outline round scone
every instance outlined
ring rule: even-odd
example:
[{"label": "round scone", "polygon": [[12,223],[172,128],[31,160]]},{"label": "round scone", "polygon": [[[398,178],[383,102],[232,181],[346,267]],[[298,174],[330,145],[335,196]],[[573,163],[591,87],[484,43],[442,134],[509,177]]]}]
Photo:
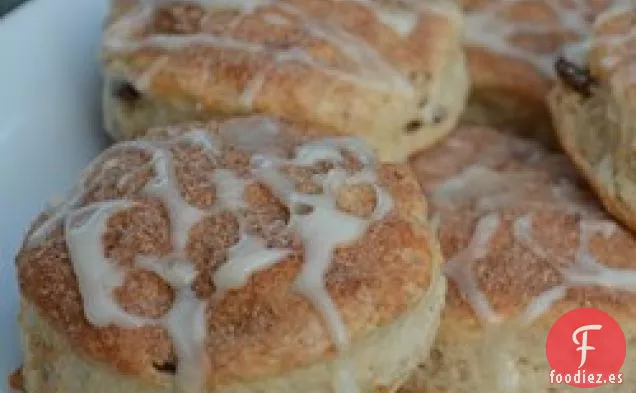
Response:
[{"label": "round scone", "polygon": [[550,94],[549,102],[557,134],[564,149],[589,182],[609,212],[632,229],[636,231],[636,126],[636,16],[636,4],[628,0],[620,2],[599,17],[595,24],[589,52],[585,63],[566,58],[559,59],[556,65],[561,77],[560,82]]},{"label": "round scone", "polygon": [[[616,319],[622,327],[630,347],[636,338],[636,269],[633,257],[636,253],[636,238],[603,213],[563,154],[550,153],[536,143],[484,128],[465,128],[450,136],[445,143],[414,159],[414,168],[430,202],[430,208],[436,220],[443,254],[447,260],[444,270],[449,280],[449,289],[438,336],[430,359],[406,385],[403,392],[486,393],[533,393],[578,392],[578,388],[550,383],[550,368],[546,356],[546,339],[552,324],[567,311],[582,307],[602,309]],[[622,371],[624,383],[597,388],[603,392],[632,392],[636,382],[636,353],[629,349]],[[600,338],[589,336],[589,345],[598,347]],[[572,352],[573,359],[580,359],[577,351]]]},{"label": "round scone", "polygon": [[451,130],[464,107],[469,85],[461,43],[461,12],[454,0],[416,0],[402,1],[382,0],[272,0],[156,2],[117,0],[114,5],[103,39],[103,70],[106,81],[103,99],[106,129],[117,139],[129,139],[140,135],[151,126],[165,125],[177,122],[256,113],[271,114],[291,120],[305,122],[346,135],[359,135],[376,149],[382,160],[403,160],[410,152],[429,146]]},{"label": "round scone", "polygon": [[473,92],[462,120],[465,124],[478,124],[509,128],[526,135],[540,138],[544,142],[555,146],[548,108],[544,104],[554,80],[553,64],[555,58],[561,51],[574,50],[588,37],[593,18],[615,0],[461,0],[466,12],[465,28],[469,73],[473,82]]},{"label": "round scone", "polygon": [[436,333],[445,294],[445,282],[440,270],[440,252],[427,227],[427,209],[416,179],[404,164],[378,164],[367,146],[358,140],[346,137],[311,139],[312,130],[264,117],[253,117],[151,130],[145,139],[114,145],[90,166],[66,201],[37,220],[17,258],[21,296],[20,322],[25,358],[23,373],[27,393],[258,392],[392,392],[426,356]]}]

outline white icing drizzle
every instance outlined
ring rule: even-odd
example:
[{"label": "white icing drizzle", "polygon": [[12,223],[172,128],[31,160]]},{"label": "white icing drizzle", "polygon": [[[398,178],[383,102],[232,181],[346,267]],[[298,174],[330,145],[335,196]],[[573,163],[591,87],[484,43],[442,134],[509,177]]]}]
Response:
[{"label": "white icing drizzle", "polygon": [[[101,237],[105,230],[106,223],[116,207],[118,212],[132,206],[130,202],[121,200],[105,203],[106,208],[96,210],[101,204],[92,204],[71,213],[66,217],[66,238],[72,263],[77,276],[87,318],[94,326],[101,327],[111,325],[126,327],[131,326],[156,325],[164,327],[172,337],[179,364],[175,387],[178,392],[189,393],[201,392],[205,379],[204,373],[205,301],[196,298],[190,289],[195,277],[195,271],[185,254],[189,232],[192,226],[203,218],[203,212],[184,201],[176,177],[169,144],[160,142],[136,141],[118,145],[112,150],[138,149],[152,154],[151,163],[156,175],[146,185],[142,194],[161,200],[166,208],[170,218],[173,247],[172,254],[159,260],[144,256],[135,261],[137,265],[157,273],[176,290],[176,299],[167,315],[159,320],[137,318],[122,310],[111,297],[112,288],[123,284],[121,279],[107,287],[98,284],[90,274],[113,276],[104,267],[115,265],[104,258]],[[203,149],[213,142],[196,131],[185,136],[183,140],[192,143],[200,142]],[[86,211],[95,211],[96,217],[85,221],[79,226],[73,225],[76,215]],[[102,269],[94,269],[96,264]]]},{"label": "white icing drizzle", "polygon": [[562,48],[562,54],[567,60],[576,64],[582,68],[586,68],[587,64],[587,58],[592,47],[591,39],[588,37],[587,39],[577,42],[566,45]]},{"label": "white icing drizzle", "polygon": [[404,7],[400,9],[396,8],[389,8],[372,0],[351,0],[363,4],[371,9],[379,21],[389,27],[399,35],[403,37],[409,36],[417,25],[420,16],[411,3],[408,7]]},{"label": "white icing drizzle", "polygon": [[439,212],[434,212],[429,220],[429,226],[432,234],[438,235],[442,224],[442,220],[441,215]]},{"label": "white icing drizzle", "polygon": [[519,320],[522,326],[528,326],[530,325],[539,318],[555,303],[565,297],[568,289],[565,285],[559,285],[547,290],[533,299],[533,300],[520,315]]},{"label": "white icing drizzle", "polygon": [[562,284],[549,289],[537,297],[520,315],[520,321],[527,325],[533,322],[542,315],[556,302],[564,298],[569,288],[584,286],[598,286],[628,291],[636,291],[636,272],[631,270],[610,268],[601,264],[589,251],[589,243],[593,234],[599,234],[608,239],[614,235],[618,228],[616,223],[612,221],[583,219],[579,221],[579,244],[574,263],[569,263],[557,256],[549,255],[539,243],[532,238],[532,215],[528,214],[516,220],[514,234],[517,241],[539,258],[549,262],[556,260],[560,266],[568,266],[564,268],[559,268],[564,280]]},{"label": "white icing drizzle", "polygon": [[382,9],[376,11],[377,16],[380,21],[386,25],[389,26],[401,36],[405,37],[411,34],[418,22],[418,15],[412,12],[400,10],[392,10]]},{"label": "white icing drizzle", "polygon": [[485,295],[478,287],[477,281],[474,276],[474,264],[487,256],[491,239],[496,232],[500,224],[500,218],[498,214],[493,213],[480,218],[474,231],[473,236],[468,246],[451,258],[444,267],[444,271],[447,276],[455,282],[463,297],[473,308],[477,316],[482,322],[491,323],[496,323],[502,319],[493,309]]},{"label": "white icing drizzle", "polygon": [[[542,187],[535,187],[536,181],[545,181],[533,171],[500,172],[479,164],[473,164],[436,186],[430,194],[432,202],[437,208],[442,221],[445,214],[463,214],[461,210],[455,210],[462,204],[480,216],[470,244],[452,257],[445,267],[446,275],[456,283],[462,295],[474,309],[480,321],[495,323],[502,321],[486,297],[479,289],[473,271],[474,263],[485,257],[488,251],[488,243],[499,225],[498,217],[502,209],[512,206],[523,207],[528,213],[517,216],[512,225],[512,234],[515,242],[528,250],[535,256],[556,266],[570,266],[566,268],[557,268],[565,281],[537,296],[518,317],[520,322],[525,325],[532,323],[550,308],[552,304],[564,297],[569,287],[592,285],[617,289],[636,290],[636,272],[605,267],[587,250],[591,235],[599,233],[608,238],[618,229],[614,222],[605,220],[602,212],[567,177],[567,171],[562,172],[564,177],[556,178],[553,173],[549,184]],[[533,236],[533,218],[535,209],[539,211],[546,209],[580,217],[580,243],[574,263],[549,254],[546,250]],[[530,167],[544,163],[553,157],[540,155],[529,148],[520,150],[520,155]],[[460,141],[452,141],[459,148],[465,147]],[[554,164],[558,165],[559,161],[555,159]]]},{"label": "white icing drizzle", "polygon": [[141,256],[137,256],[135,263],[139,266],[149,271],[153,272],[169,283],[176,287],[183,287],[191,284],[196,279],[196,270],[194,266],[187,261],[169,258],[158,259],[155,257]]},{"label": "white icing drizzle", "polygon": [[268,23],[275,26],[287,26],[291,24],[290,20],[279,14],[271,13],[269,13],[264,15],[263,19]]},{"label": "white icing drizzle", "polygon": [[483,9],[473,12],[467,12],[465,20],[465,27],[466,39],[469,44],[484,47],[496,52],[527,61],[548,76],[554,76],[553,64],[557,53],[538,53],[516,46],[510,42],[510,38],[518,34],[540,34],[556,32],[566,29],[575,33],[579,38],[572,48],[566,49],[571,44],[566,44],[561,50],[571,53],[576,50],[576,46],[587,40],[591,32],[591,24],[586,20],[586,16],[592,11],[587,1],[576,1],[570,2],[573,8],[569,8],[560,1],[542,0],[538,3],[545,5],[558,17],[558,22],[543,24],[534,22],[512,21],[507,21],[500,15],[505,14],[505,10],[516,3],[521,3],[523,0],[499,0],[491,2]]},{"label": "white icing drizzle", "polygon": [[171,309],[163,319],[162,324],[168,331],[172,338],[178,360],[178,371],[176,375],[176,393],[199,393],[205,391],[205,376],[204,372],[205,356],[204,344],[206,333],[206,323],[205,319],[206,307],[206,302],[197,298],[190,288],[191,282],[187,286],[180,287],[173,305]]},{"label": "white icing drizzle", "polygon": [[352,376],[355,375],[355,371],[347,353],[344,353],[334,361],[334,375],[333,388],[335,393],[356,393],[360,391],[355,380]]},{"label": "white icing drizzle", "polygon": [[[282,13],[273,11],[265,13],[262,18],[265,23],[281,26],[291,23],[284,14],[293,16],[302,22],[299,27],[313,37],[325,40],[331,44],[356,65],[356,70],[346,71],[330,66],[315,58],[304,48],[296,47],[284,49],[236,39],[228,35],[219,36],[207,33],[168,35],[170,34],[153,34],[140,38],[134,38],[136,30],[150,22],[156,7],[163,3],[150,1],[144,1],[117,19],[104,33],[103,44],[106,49],[115,52],[133,51],[146,47],[158,47],[168,51],[177,50],[193,45],[209,46],[267,56],[269,62],[251,79],[240,96],[240,103],[247,108],[252,108],[254,101],[263,87],[269,72],[283,62],[299,62],[346,81],[374,89],[410,96],[415,94],[413,87],[406,77],[369,44],[338,26],[317,20],[291,4],[284,1],[225,1],[197,1],[209,12],[214,12],[214,8],[230,8],[240,11],[230,26],[236,26],[245,15],[254,14],[258,9],[267,6],[280,9]],[[356,0],[372,8],[380,21],[395,29],[399,34],[408,35],[417,23],[419,12],[428,12],[430,7],[420,6],[398,11],[381,8],[373,2],[366,0]],[[147,88],[157,70],[163,66],[163,62],[157,62],[134,83],[139,89]],[[451,11],[439,6],[434,11],[448,13]]]},{"label": "white icing drizzle", "polygon": [[[331,261],[335,247],[356,241],[367,228],[369,221],[343,213],[336,209],[337,190],[345,184],[352,184],[366,183],[375,185],[377,193],[377,201],[372,219],[380,219],[392,209],[392,199],[385,191],[374,183],[375,179],[371,166],[373,161],[369,148],[352,138],[340,138],[308,143],[297,150],[294,160],[273,159],[261,156],[255,156],[256,173],[260,180],[267,184],[280,199],[290,206],[290,227],[298,232],[305,245],[305,263],[295,283],[296,290],[310,301],[321,313],[326,321],[335,344],[343,355],[337,362],[336,369],[337,377],[335,381],[338,392],[356,392],[351,388],[355,386],[352,373],[343,371],[351,367],[346,361],[349,339],[346,327],[325,286],[324,277]],[[302,166],[312,165],[320,161],[342,162],[344,159],[339,149],[345,149],[354,154],[366,168],[356,176],[349,176],[342,168],[336,167],[323,176],[315,175],[313,180],[322,185],[323,195],[304,194],[295,191],[292,181],[277,170],[277,166],[287,163]],[[305,206],[312,208],[308,213],[300,208]]]},{"label": "white icing drizzle", "polygon": [[107,221],[113,214],[131,207],[131,204],[125,201],[114,201],[90,205],[74,211],[67,216],[65,222],[65,233],[70,257],[79,285],[82,294],[90,294],[90,296],[83,296],[85,316],[90,323],[98,327],[103,327],[113,324],[125,327],[139,327],[144,325],[145,321],[123,311],[112,297],[113,289],[122,285],[124,274],[117,266],[116,261],[110,261],[103,254],[102,235],[106,228]]},{"label": "white icing drizzle", "polygon": [[579,227],[579,234],[580,238],[576,258],[576,263],[572,265],[565,271],[565,275],[569,284],[575,286],[593,285],[631,291],[636,290],[636,271],[621,269],[615,269],[602,265],[589,250],[589,243],[592,235],[599,234],[607,239],[613,236],[618,228],[616,223],[609,221],[581,221]]},{"label": "white icing drizzle", "polygon": [[610,20],[634,9],[634,4],[633,0],[613,0],[609,8],[599,15],[594,22],[594,25],[597,27],[608,22]]},{"label": "white icing drizzle", "polygon": [[[430,195],[432,202],[439,206],[454,208],[462,204],[471,206],[474,212],[481,215],[521,203],[527,208],[535,207],[539,209],[553,207],[565,210],[569,214],[580,214],[588,216],[602,215],[600,209],[590,202],[589,197],[579,189],[566,177],[554,179],[549,193],[537,188],[536,184],[539,179],[538,173],[531,170],[527,170],[512,172],[499,172],[480,164],[474,164],[465,168],[458,174],[447,179],[435,187]],[[535,160],[540,157],[543,163],[552,157],[543,157],[537,154],[530,154],[526,161],[530,165],[536,165]]]},{"label": "white icing drizzle", "polygon": [[35,247],[39,245],[62,223],[65,218],[80,201],[77,195],[75,198],[69,199],[60,205],[56,207],[49,213],[49,217],[41,224],[29,235],[26,243],[27,247]]},{"label": "white icing drizzle", "polygon": [[[105,151],[92,161],[80,176],[79,180],[69,192],[65,196],[63,200],[53,206],[51,211],[47,212],[47,216],[45,220],[34,228],[32,232],[26,239],[26,246],[29,248],[37,247],[57,228],[64,223],[66,218],[82,201],[89,182],[88,176],[93,173],[98,164],[103,164],[100,169],[100,173],[94,174],[93,182],[99,182],[105,170],[110,166],[114,166],[116,162],[108,158],[109,151]],[[131,147],[130,142],[122,142],[118,149],[125,150]]]},{"label": "white icing drizzle", "polygon": [[[636,270],[625,268],[620,269],[605,265],[593,251],[592,240],[610,239],[614,236],[628,236],[598,208],[598,201],[585,199],[590,194],[576,186],[566,161],[531,146],[512,147],[507,143],[498,143],[505,154],[492,154],[494,147],[475,155],[478,163],[488,162],[494,170],[480,164],[469,166],[432,188],[431,201],[448,235],[452,231],[468,231],[458,227],[472,217],[480,217],[468,244],[451,256],[444,268],[445,275],[458,287],[460,295],[473,310],[477,319],[484,327],[480,348],[483,352],[484,367],[479,376],[492,381],[496,391],[507,392],[519,390],[523,367],[518,366],[520,353],[514,347],[522,328],[531,326],[559,302],[566,298],[571,288],[600,287],[615,291],[636,292]],[[538,266],[530,267],[521,273],[501,267],[507,281],[512,273],[517,282],[496,283],[494,291],[505,292],[508,285],[526,285],[524,276],[545,281],[546,286],[514,315],[507,319],[506,308],[500,311],[481,289],[474,265],[501,247],[506,247],[510,257],[520,257],[516,260],[500,259],[499,264],[524,264],[528,259],[516,254],[519,246],[526,248],[535,261],[548,266],[539,271],[544,277],[536,276]],[[468,152],[479,153],[469,148],[470,139],[451,138],[446,146],[455,157],[442,162],[436,157],[423,165],[425,172],[435,180],[459,163],[457,159]],[[559,228],[559,219],[535,229],[547,231],[540,239],[533,230],[534,220],[542,213],[548,213],[548,217],[559,218],[569,215],[568,219],[577,220],[578,244],[575,250],[563,250],[572,233],[568,227]],[[514,242],[514,246],[505,238],[503,244],[491,245],[490,240],[495,236],[504,236],[508,225],[500,227],[500,219],[508,221],[513,219],[510,231]],[[512,173],[511,167],[519,165],[519,159],[526,165]],[[452,247],[458,239],[452,237],[446,244]],[[600,255],[612,251],[608,246]],[[561,250],[554,253],[548,245]],[[558,239],[560,229],[565,239]],[[525,301],[525,293],[517,301]],[[572,258],[567,251],[575,251]],[[567,304],[578,299],[569,299]],[[548,233],[554,237],[546,239]]]},{"label": "white icing drizzle", "polygon": [[[325,40],[331,43],[356,64],[359,68],[356,74],[345,73],[336,69],[326,68],[325,72],[351,82],[363,84],[368,87],[380,90],[384,89],[395,90],[410,95],[414,94],[413,87],[406,77],[386,60],[370,45],[358,37],[348,32],[339,26],[329,24],[311,17],[299,9],[281,1],[279,7],[302,20],[307,31],[314,37]],[[316,65],[317,61],[312,61],[311,65]]]},{"label": "white icing drizzle", "polygon": [[314,207],[313,212],[303,216],[294,214],[291,225],[299,232],[305,244],[305,255],[306,261],[296,282],[296,289],[305,296],[318,308],[322,311],[327,320],[333,336],[338,347],[342,348],[348,346],[348,337],[344,323],[338,313],[336,306],[328,295],[323,279],[326,273],[332,258],[332,252],[336,246],[352,242],[359,238],[367,225],[363,220],[338,212],[330,202],[326,200],[314,200],[299,198],[299,201],[309,202]]},{"label": "white icing drizzle", "polygon": [[536,256],[542,259],[547,259],[548,255],[539,244],[534,241],[532,237],[533,215],[534,214],[530,213],[516,219],[513,225],[513,235],[516,241],[527,248]]},{"label": "white icing drizzle", "polygon": [[256,8],[264,6],[269,4],[273,1],[267,0],[196,0],[192,2],[198,3],[207,8],[220,9],[240,10],[241,12],[248,13],[252,13]]},{"label": "white icing drizzle", "polygon": [[429,0],[425,1],[417,0],[406,0],[404,1],[416,9],[423,13],[441,15],[451,20],[453,24],[464,31],[464,13],[457,3],[453,1],[452,2],[444,0]]},{"label": "white icing drizzle", "polygon": [[[95,166],[102,163],[101,171],[118,164],[100,157],[91,165],[66,203],[38,228],[28,240],[35,247],[63,221],[72,264],[77,277],[87,320],[96,327],[108,326],[137,327],[146,325],[163,326],[172,337],[178,362],[175,390],[184,393],[200,393],[204,390],[206,357],[205,344],[206,299],[198,299],[191,288],[197,274],[196,268],[185,254],[191,228],[206,217],[219,212],[232,212],[239,222],[240,236],[238,243],[228,249],[226,262],[217,269],[212,279],[218,289],[211,306],[227,291],[244,286],[254,273],[271,267],[288,256],[291,250],[267,248],[264,240],[246,231],[241,212],[248,206],[243,196],[246,184],[256,179],[264,182],[290,211],[289,229],[298,233],[304,244],[304,264],[295,284],[295,289],[309,300],[324,318],[333,341],[342,354],[334,363],[334,383],[339,393],[355,393],[357,385],[353,368],[348,359],[349,336],[345,323],[326,289],[325,276],[333,257],[334,249],[357,241],[373,221],[381,219],[393,209],[393,199],[378,183],[375,171],[376,164],[370,149],[353,138],[328,139],[299,146],[293,158],[282,158],[272,142],[262,144],[249,138],[255,127],[277,140],[280,125],[270,119],[261,117],[245,122],[242,129],[239,122],[229,122],[219,130],[219,139],[202,130],[194,130],[166,141],[133,141],[116,145],[107,152],[144,151],[152,157],[149,164],[156,174],[145,186],[141,194],[162,201],[170,219],[173,249],[167,256],[138,255],[135,260],[135,267],[152,271],[169,283],[175,291],[175,301],[166,315],[160,319],[139,318],[124,311],[112,297],[112,290],[122,285],[126,270],[104,256],[102,240],[109,219],[114,214],[134,207],[136,203],[126,200],[100,202],[77,208],[86,191],[87,178]],[[249,178],[238,177],[232,170],[217,168],[209,175],[216,188],[216,199],[213,208],[203,210],[191,205],[182,197],[174,166],[172,148],[180,142],[200,147],[213,160],[221,153],[221,142],[249,152],[265,152],[251,156],[253,165]],[[337,210],[336,204],[339,188],[349,184],[370,184],[376,191],[376,206],[370,219],[359,218]],[[325,175],[315,175],[313,180],[322,186],[323,194],[304,194],[296,191],[292,179],[279,170],[281,165],[310,166],[322,161],[332,162],[333,168]],[[344,168],[344,149],[354,155],[364,167],[361,171],[350,175]],[[99,180],[100,172],[93,181]],[[310,211],[301,208],[309,206]]]},{"label": "white icing drizzle", "polygon": [[523,189],[525,184],[530,182],[533,178],[533,173],[512,173],[502,174],[479,164],[475,164],[468,167],[457,175],[448,179],[436,187],[430,195],[433,202],[440,205],[447,204],[451,205],[464,201],[472,201],[479,213],[490,212],[516,202]]},{"label": "white icing drizzle", "polygon": [[599,60],[599,64],[603,71],[608,74],[610,82],[613,88],[620,92],[624,91],[625,88],[636,83],[636,63],[633,61],[623,61],[633,57],[636,52],[636,25],[628,25],[626,29],[611,34],[604,31],[604,26],[622,15],[636,12],[636,4],[631,0],[614,0],[611,7],[609,8],[596,19],[594,26],[593,47],[602,50],[603,52]]},{"label": "white icing drizzle", "polygon": [[220,209],[234,211],[247,207],[247,204],[243,197],[243,192],[246,185],[247,181],[236,176],[233,171],[224,169],[217,169],[212,175],[212,180],[216,185],[216,191],[217,205]]},{"label": "white icing drizzle", "polygon": [[228,144],[236,147],[244,151],[255,154],[262,154],[271,157],[276,157],[285,155],[285,151],[283,147],[286,141],[280,132],[280,125],[272,118],[258,116],[245,119],[231,119],[223,123],[219,129],[219,134],[223,140],[226,140]]},{"label": "white icing drizzle", "polygon": [[215,273],[213,277],[213,281],[218,291],[222,294],[231,289],[240,288],[247,284],[248,279],[259,270],[266,269],[272,266],[289,254],[289,250],[279,249],[270,249],[266,247],[263,241],[249,234],[243,234],[239,242],[230,248],[228,252],[228,261],[219,268]]},{"label": "white icing drizzle", "polygon": [[155,151],[152,159],[156,173],[156,177],[147,184],[144,190],[145,194],[163,201],[169,214],[174,247],[181,252],[186,248],[189,237],[189,232],[193,225],[200,221],[203,215],[201,210],[189,204],[182,198],[180,188],[177,181],[172,160],[172,154],[167,150],[159,149]]},{"label": "white icing drizzle", "polygon": [[167,56],[161,56],[150,65],[139,77],[134,80],[134,86],[137,90],[141,91],[145,91],[149,90],[151,83],[153,79],[169,61],[171,59]]}]

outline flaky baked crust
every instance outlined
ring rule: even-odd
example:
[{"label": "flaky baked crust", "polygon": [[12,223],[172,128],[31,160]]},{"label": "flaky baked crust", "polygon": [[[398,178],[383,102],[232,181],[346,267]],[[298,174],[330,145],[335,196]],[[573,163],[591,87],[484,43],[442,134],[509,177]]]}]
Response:
[{"label": "flaky baked crust", "polygon": [[554,80],[553,62],[557,55],[571,47],[576,47],[588,37],[592,22],[597,14],[608,6],[612,0],[555,1],[551,0],[529,0],[517,1],[495,0],[460,0],[466,11],[466,30],[467,59],[473,86],[473,92],[466,111],[462,118],[464,123],[486,125],[514,130],[526,136],[538,137],[545,143],[556,145],[552,131],[549,112],[545,104],[545,99],[551,88]]},{"label": "flaky baked crust", "polygon": [[127,139],[143,134],[149,126],[214,117],[266,113],[297,121],[309,122],[341,133],[361,136],[377,149],[382,160],[403,160],[409,153],[433,144],[453,127],[463,108],[469,85],[461,43],[462,19],[460,10],[453,0],[358,1],[313,0],[221,2],[216,8],[202,6],[200,2],[177,2],[155,7],[133,0],[116,0],[104,35],[103,68],[107,81],[104,95],[106,127],[116,139]]},{"label": "flaky baked crust", "polygon": [[[38,364],[54,362],[55,352],[61,368],[80,363],[95,373],[106,368],[112,383],[132,379],[147,387],[144,392],[165,391],[183,362],[169,317],[188,293],[204,308],[202,376],[211,391],[271,391],[271,385],[257,383],[337,360],[344,344],[332,337],[335,324],[323,320],[320,307],[309,301],[298,278],[311,263],[312,237],[327,251],[331,240],[351,219],[369,223],[358,238],[350,238],[335,246],[323,282],[341,320],[354,358],[360,346],[370,347],[390,336],[399,341],[401,326],[408,326],[423,338],[383,357],[403,361],[372,372],[389,379],[372,379],[368,370],[356,370],[364,391],[394,387],[427,352],[426,341],[432,341],[446,286],[437,270],[441,260],[434,240],[427,228],[427,208],[417,181],[405,165],[368,162],[356,141],[341,150],[343,161],[334,161],[331,142],[348,139],[314,140],[315,130],[265,117],[252,117],[150,130],[145,140],[116,145],[108,150],[87,170],[70,198],[38,219],[17,258],[20,289],[23,300],[22,325],[28,354],[25,372],[28,393],[54,393],[78,377],[50,381],[49,389]],[[241,245],[248,237],[260,238],[266,248],[249,255],[255,259],[267,251],[288,250],[278,256],[277,263],[257,269],[236,287],[217,273],[232,261],[240,261]],[[125,203],[104,220],[99,253],[105,252],[106,263],[80,259],[86,245],[85,235],[102,210]],[[344,176],[342,170],[361,180],[342,183],[334,195],[335,210],[350,218],[326,222],[322,205],[310,201],[329,191],[318,181]],[[279,188],[281,181],[268,171],[278,158],[294,157],[305,164],[281,164],[280,170],[296,190],[289,209]],[[105,309],[100,308],[110,300],[86,285],[92,271],[103,269],[101,285],[112,287],[113,304]],[[178,290],[174,281],[190,274],[171,262],[186,259],[194,265],[193,278]],[[302,217],[320,217],[311,226],[326,229],[309,236],[301,229]],[[164,200],[170,179],[175,179],[180,195]],[[324,374],[317,374],[308,391],[322,392]],[[112,283],[113,268],[124,272],[117,285]],[[364,349],[365,362],[372,364],[383,356],[370,356]],[[243,197],[232,188],[245,180]],[[224,275],[231,278],[243,273],[226,269]],[[165,175],[166,163],[174,169],[174,177]],[[181,323],[191,324],[186,307]],[[167,318],[168,326],[148,322]],[[307,199],[309,204],[294,204],[294,198]],[[53,349],[43,350],[38,341],[46,342]],[[199,216],[192,209],[213,212]],[[332,169],[339,162],[344,170]]]},{"label": "flaky baked crust", "polygon": [[[405,387],[404,392],[446,392],[450,393],[510,391],[521,392],[568,392],[577,390],[566,386],[549,385],[549,367],[545,354],[545,339],[554,321],[565,312],[580,307],[594,307],[605,311],[618,320],[625,332],[628,341],[636,337],[635,310],[632,303],[636,300],[636,272],[632,257],[636,251],[636,238],[606,215],[589,192],[565,155],[550,153],[536,143],[484,128],[464,128],[455,132],[444,143],[414,159],[413,167],[429,199],[431,211],[437,216],[439,238],[446,261],[444,269],[449,280],[449,290],[439,335],[429,363],[424,366]],[[636,366],[636,355],[628,355],[622,371],[626,374]],[[624,386],[606,386],[603,391],[622,392],[634,383],[626,381]]]},{"label": "flaky baked crust", "polygon": [[633,33],[636,23],[636,9],[632,3],[618,1],[614,8],[601,15],[595,25],[589,53],[584,64],[573,62],[566,65],[574,75],[570,77],[566,74],[549,96],[549,102],[557,134],[564,149],[587,180],[610,213],[632,229],[636,231],[636,197],[635,152],[636,135],[634,110],[636,106],[636,81],[634,71],[636,63],[636,37]]}]

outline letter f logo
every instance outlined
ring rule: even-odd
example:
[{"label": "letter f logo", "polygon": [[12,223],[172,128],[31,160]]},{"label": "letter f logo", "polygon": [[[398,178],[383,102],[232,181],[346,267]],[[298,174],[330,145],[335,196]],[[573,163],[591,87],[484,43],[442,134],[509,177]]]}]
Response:
[{"label": "letter f logo", "polygon": [[[572,339],[575,344],[580,345],[576,350],[581,352],[581,362],[578,368],[580,369],[585,364],[586,360],[587,350],[595,350],[595,348],[587,345],[588,341],[588,331],[593,330],[601,330],[602,325],[586,325],[582,326],[575,330],[572,336]],[[582,331],[582,339],[580,343],[577,337]]]}]

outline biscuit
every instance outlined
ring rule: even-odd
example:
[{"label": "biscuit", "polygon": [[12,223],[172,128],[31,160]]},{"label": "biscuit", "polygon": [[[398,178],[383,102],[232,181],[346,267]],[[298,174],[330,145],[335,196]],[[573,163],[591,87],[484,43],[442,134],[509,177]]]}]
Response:
[{"label": "biscuit", "polygon": [[[550,368],[546,356],[546,338],[553,323],[568,310],[584,307],[598,308],[613,316],[623,329],[629,346],[636,338],[636,270],[633,259],[636,249],[635,237],[605,214],[565,155],[548,151],[537,143],[485,128],[467,128],[459,130],[441,145],[415,158],[413,166],[430,202],[430,207],[436,219],[442,251],[447,260],[444,269],[450,283],[439,335],[429,360],[409,381],[401,393],[497,393],[578,392],[579,388],[550,384]],[[629,393],[635,384],[636,353],[628,350],[622,370],[623,384],[607,385],[593,390],[601,392]]]},{"label": "biscuit", "polygon": [[116,139],[129,139],[142,135],[149,127],[195,120],[256,114],[268,114],[363,138],[376,149],[381,160],[403,161],[411,152],[431,146],[453,128],[464,106],[469,84],[461,42],[462,16],[459,6],[452,0],[357,0],[347,1],[325,0],[252,0],[209,2],[202,1],[161,3],[132,0],[117,0],[114,5],[103,36],[103,72],[106,80],[103,99],[106,130]]},{"label": "biscuit", "polygon": [[438,245],[427,226],[427,207],[415,177],[404,164],[379,164],[367,145],[351,137],[311,138],[311,129],[261,116],[153,129],[142,139],[113,145],[88,168],[65,201],[36,220],[17,258],[21,302],[20,323],[25,360],[22,372],[27,393],[274,392],[393,392],[427,355],[437,330],[446,287]]},{"label": "biscuit", "polygon": [[560,83],[550,92],[549,102],[558,138],[564,149],[595,191],[608,211],[632,230],[636,230],[636,132],[635,123],[636,95],[636,6],[628,1],[620,2],[599,17],[594,26],[594,33],[588,46],[589,50],[583,60],[563,58],[556,63],[561,75]]}]

